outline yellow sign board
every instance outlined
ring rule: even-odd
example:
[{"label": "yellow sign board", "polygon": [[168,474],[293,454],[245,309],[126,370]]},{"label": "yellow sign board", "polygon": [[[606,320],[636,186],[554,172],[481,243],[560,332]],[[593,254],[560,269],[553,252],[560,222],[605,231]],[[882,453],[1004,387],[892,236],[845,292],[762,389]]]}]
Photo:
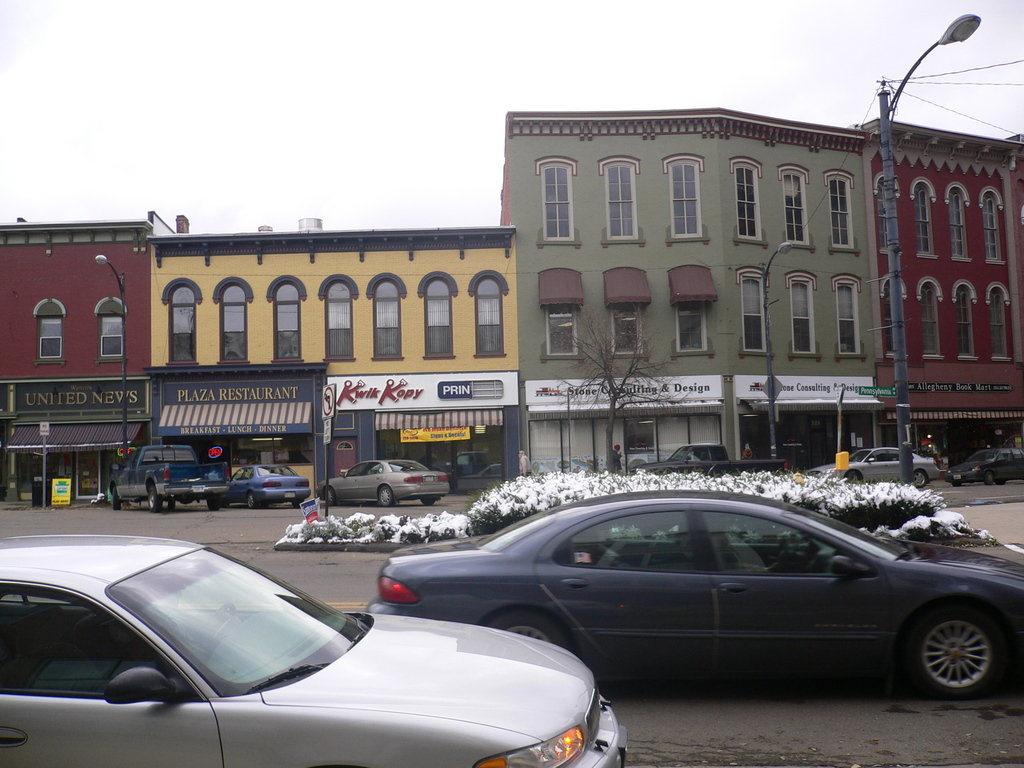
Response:
[{"label": "yellow sign board", "polygon": [[433,427],[429,428],[420,428],[402,429],[400,433],[400,439],[402,443],[419,442],[440,442],[470,439],[470,427]]},{"label": "yellow sign board", "polygon": [[71,499],[71,478],[53,478],[51,482],[51,502],[53,506],[70,505]]}]

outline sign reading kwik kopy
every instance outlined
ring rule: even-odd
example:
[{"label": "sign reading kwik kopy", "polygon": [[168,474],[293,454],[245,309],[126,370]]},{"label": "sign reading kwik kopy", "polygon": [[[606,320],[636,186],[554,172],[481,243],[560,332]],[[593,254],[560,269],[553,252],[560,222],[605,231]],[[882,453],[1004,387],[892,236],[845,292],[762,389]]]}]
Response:
[{"label": "sign reading kwik kopy", "polygon": [[475,407],[494,407],[517,404],[517,378],[515,372],[488,372],[477,374],[401,374],[345,377],[329,377],[329,383],[337,390],[337,411],[360,410],[391,410]]}]

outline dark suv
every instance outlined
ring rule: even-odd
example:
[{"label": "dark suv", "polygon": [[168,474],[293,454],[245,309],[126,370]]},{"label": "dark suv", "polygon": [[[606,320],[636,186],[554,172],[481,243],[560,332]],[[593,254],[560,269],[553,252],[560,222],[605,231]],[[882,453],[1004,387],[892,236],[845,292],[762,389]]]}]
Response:
[{"label": "dark suv", "polygon": [[1024,479],[1024,450],[1019,448],[1005,447],[1003,448],[988,448],[976,451],[966,461],[951,467],[947,473],[946,478],[953,487],[972,482],[983,482],[987,485],[1003,484],[1008,480],[1017,480]]}]

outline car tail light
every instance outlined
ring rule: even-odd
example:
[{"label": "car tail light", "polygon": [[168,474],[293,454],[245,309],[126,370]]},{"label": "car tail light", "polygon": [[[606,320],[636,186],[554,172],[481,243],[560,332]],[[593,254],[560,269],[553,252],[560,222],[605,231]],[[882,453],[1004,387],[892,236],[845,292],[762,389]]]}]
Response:
[{"label": "car tail light", "polygon": [[282,484],[278,481],[272,480],[267,480],[262,483],[262,488],[268,488],[281,487]]},{"label": "car tail light", "polygon": [[309,483],[310,484],[308,479],[304,478],[296,482],[296,486],[299,487],[309,487]]},{"label": "car tail light", "polygon": [[447,474],[443,473],[439,473],[437,476],[437,480],[440,482],[447,482],[448,478]]},{"label": "car tail light", "polygon": [[406,476],[402,482],[409,483],[415,483],[417,484],[425,482],[423,476],[417,476],[414,475],[410,476]]},{"label": "car tail light", "polygon": [[410,589],[400,582],[388,577],[380,577],[378,580],[378,592],[381,599],[387,602],[409,604],[419,602],[420,598],[414,591]]},{"label": "car tail light", "polygon": [[170,467],[164,467],[162,474],[162,478],[164,482],[170,482],[171,478],[171,474]]}]

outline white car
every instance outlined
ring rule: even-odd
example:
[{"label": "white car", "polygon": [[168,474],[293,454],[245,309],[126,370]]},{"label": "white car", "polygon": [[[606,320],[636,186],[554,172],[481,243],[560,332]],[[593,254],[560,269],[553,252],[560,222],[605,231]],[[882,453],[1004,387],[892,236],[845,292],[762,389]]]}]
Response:
[{"label": "white car", "polygon": [[624,764],[625,734],[596,688],[591,674],[575,656],[553,645],[498,630],[408,618],[345,614],[240,563],[201,546],[180,541],[110,536],[42,536],[0,539],[0,744],[5,764],[28,768],[128,766],[211,768],[307,768],[313,766],[476,768],[536,767],[619,768]]},{"label": "white car", "polygon": [[[895,447],[878,447],[859,450],[850,455],[848,469],[841,473],[850,480],[900,480],[899,449]],[[934,460],[912,453],[913,466],[912,473],[912,482],[917,487],[922,487],[940,477],[940,471]],[[808,474],[826,473],[836,471],[835,464],[826,464],[806,470]]]}]

